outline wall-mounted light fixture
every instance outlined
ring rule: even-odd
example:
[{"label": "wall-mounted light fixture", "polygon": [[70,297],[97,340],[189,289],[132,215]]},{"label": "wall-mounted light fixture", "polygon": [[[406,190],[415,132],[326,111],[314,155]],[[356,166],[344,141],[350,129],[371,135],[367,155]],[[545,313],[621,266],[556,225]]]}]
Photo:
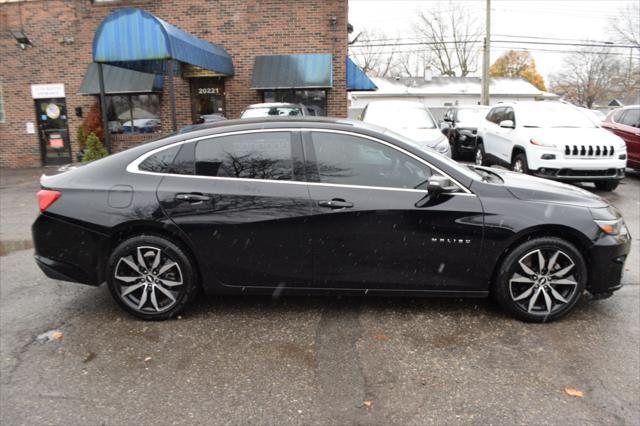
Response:
[{"label": "wall-mounted light fixture", "polygon": [[70,45],[74,43],[75,41],[74,37],[70,36],[64,36],[59,39],[60,44],[66,45]]},{"label": "wall-mounted light fixture", "polygon": [[26,35],[23,30],[19,29],[21,30],[10,30],[11,35],[15,38],[17,42],[21,49],[25,49],[30,47],[34,47],[31,41]]},{"label": "wall-mounted light fixture", "polygon": [[337,18],[336,16],[332,16],[330,19],[330,21],[332,29],[335,29],[337,26]]}]

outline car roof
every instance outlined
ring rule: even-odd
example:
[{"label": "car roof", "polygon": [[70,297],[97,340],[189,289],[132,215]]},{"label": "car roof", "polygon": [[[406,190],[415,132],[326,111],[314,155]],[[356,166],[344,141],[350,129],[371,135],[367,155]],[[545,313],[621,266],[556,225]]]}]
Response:
[{"label": "car roof", "polygon": [[283,107],[296,107],[300,108],[301,106],[302,105],[295,103],[291,103],[273,102],[271,103],[261,103],[249,105],[246,109],[259,108],[264,108]]},{"label": "car roof", "polygon": [[387,106],[391,107],[398,106],[421,106],[427,108],[423,103],[418,101],[400,100],[377,100],[375,101],[369,102],[367,106],[370,108],[373,106],[383,106],[387,107]]}]

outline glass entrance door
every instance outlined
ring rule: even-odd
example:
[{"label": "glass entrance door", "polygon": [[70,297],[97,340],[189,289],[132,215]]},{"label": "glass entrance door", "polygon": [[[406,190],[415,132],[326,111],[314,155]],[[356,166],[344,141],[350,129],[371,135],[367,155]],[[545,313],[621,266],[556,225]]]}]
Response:
[{"label": "glass entrance door", "polygon": [[211,121],[215,121],[220,117],[225,117],[224,94],[224,80],[220,77],[202,77],[191,79],[193,122],[194,124]]},{"label": "glass entrance door", "polygon": [[71,163],[71,151],[68,130],[66,105],[65,98],[53,98],[49,99],[36,99],[35,102],[39,136],[43,165],[55,165]]}]

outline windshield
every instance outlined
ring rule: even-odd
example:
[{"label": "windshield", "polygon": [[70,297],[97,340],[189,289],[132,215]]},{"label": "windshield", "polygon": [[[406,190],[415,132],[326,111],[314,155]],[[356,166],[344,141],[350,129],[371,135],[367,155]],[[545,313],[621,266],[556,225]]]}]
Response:
[{"label": "windshield", "polygon": [[484,177],[473,169],[466,167],[452,159],[439,153],[435,150],[430,148],[424,148],[417,146],[413,140],[408,138],[389,129],[385,129],[384,133],[407,144],[419,149],[435,157],[440,161],[447,164],[462,174],[474,180],[482,180]]},{"label": "windshield", "polygon": [[459,108],[457,115],[457,121],[460,122],[479,123],[487,114],[488,108],[463,108],[465,109]]},{"label": "windshield", "polygon": [[296,107],[259,107],[247,109],[243,112],[241,118],[255,118],[262,117],[285,116],[301,116],[302,112],[300,108]]},{"label": "windshield", "polygon": [[431,115],[427,109],[420,105],[390,105],[383,107],[370,107],[365,116],[365,121],[382,127],[393,128],[409,128],[432,129],[437,127]]},{"label": "windshield", "polygon": [[561,104],[557,104],[546,102],[540,102],[521,109],[517,112],[516,119],[525,127],[556,128],[592,128],[597,127],[592,118],[578,109],[572,106]]}]

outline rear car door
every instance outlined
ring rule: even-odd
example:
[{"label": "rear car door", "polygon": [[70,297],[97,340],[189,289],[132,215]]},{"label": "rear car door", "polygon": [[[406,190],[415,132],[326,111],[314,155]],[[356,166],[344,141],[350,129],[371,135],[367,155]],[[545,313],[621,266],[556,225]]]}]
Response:
[{"label": "rear car door", "polygon": [[347,132],[327,131],[313,131],[303,134],[310,196],[315,208],[310,221],[314,243],[314,287],[347,289],[468,291],[480,289],[483,284],[473,279],[470,273],[474,268],[482,242],[482,207],[476,196],[461,188],[459,193],[433,199],[420,208],[415,204],[426,196],[426,182],[432,174],[441,172],[409,153],[381,140]]},{"label": "rear car door", "polygon": [[286,130],[270,131],[264,130],[243,132],[204,138],[184,144],[174,163],[176,174],[167,174],[159,186],[157,193],[162,209],[190,239],[206,284],[249,287],[293,287],[307,285],[311,280],[311,231],[306,219],[312,211],[304,178],[300,171],[302,158],[299,132]]}]

